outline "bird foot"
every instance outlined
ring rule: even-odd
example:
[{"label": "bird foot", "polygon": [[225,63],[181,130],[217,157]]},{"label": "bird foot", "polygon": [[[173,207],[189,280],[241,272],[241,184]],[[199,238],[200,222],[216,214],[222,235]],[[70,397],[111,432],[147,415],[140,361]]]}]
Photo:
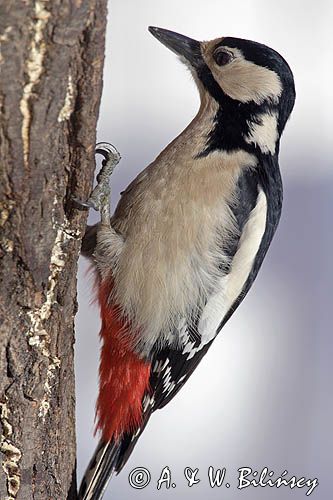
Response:
[{"label": "bird foot", "polygon": [[115,167],[119,162],[121,158],[120,154],[114,146],[105,142],[101,142],[96,145],[95,154],[100,154],[105,158],[102,162],[102,167],[97,176],[97,184],[87,201],[83,201],[73,197],[73,199],[80,209],[86,209],[93,208],[101,213],[102,224],[104,222],[109,223],[110,215],[110,196],[111,188],[110,190],[109,180],[113,172]]}]

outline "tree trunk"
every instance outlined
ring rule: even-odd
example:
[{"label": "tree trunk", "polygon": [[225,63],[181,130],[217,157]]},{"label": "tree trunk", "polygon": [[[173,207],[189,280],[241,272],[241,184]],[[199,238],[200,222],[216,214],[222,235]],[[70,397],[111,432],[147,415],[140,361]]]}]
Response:
[{"label": "tree trunk", "polygon": [[106,18],[106,0],[23,0],[15,2],[1,0],[0,15],[0,102],[0,260],[0,423],[1,437],[0,498],[24,500],[62,500],[76,498],[76,483],[75,402],[73,361],[74,317],[76,310],[76,272],[81,240],[87,215],[75,209],[70,197],[87,198],[91,189],[94,167],[95,132],[101,92]]}]

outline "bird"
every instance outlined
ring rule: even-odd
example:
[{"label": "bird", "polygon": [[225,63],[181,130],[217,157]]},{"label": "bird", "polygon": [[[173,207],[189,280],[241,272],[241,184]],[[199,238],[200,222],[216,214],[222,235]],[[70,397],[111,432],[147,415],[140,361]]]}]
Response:
[{"label": "bird", "polygon": [[184,385],[212,344],[215,338],[243,300],[255,280],[279,223],[283,198],[283,190],[279,164],[280,139],[294,106],[296,95],[293,74],[286,60],[275,50],[258,42],[227,36],[201,42],[166,29],[149,27],[150,33],[178,56],[191,72],[200,96],[200,107],[193,121],[126,187],[112,216],[109,207],[110,190],[109,177],[120,156],[114,147],[102,144],[95,150],[104,156],[103,168],[92,196],[84,206],[92,206],[101,212],[101,222],[88,227],[82,243],[82,253],[92,261],[96,276],[96,285],[101,317],[101,348],[99,393],[96,406],[96,427],[100,434],[100,441],[80,486],[79,500],[97,500],[102,498],[111,477],[122,470],[153,412],[166,406]]}]

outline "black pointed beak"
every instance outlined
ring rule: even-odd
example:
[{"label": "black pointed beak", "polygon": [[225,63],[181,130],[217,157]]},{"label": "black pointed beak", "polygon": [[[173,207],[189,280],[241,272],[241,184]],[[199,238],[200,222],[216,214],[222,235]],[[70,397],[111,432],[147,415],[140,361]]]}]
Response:
[{"label": "black pointed beak", "polygon": [[185,36],[172,31],[156,27],[148,27],[150,33],[162,43],[171,50],[178,55],[184,57],[194,68],[198,68],[203,61],[200,46],[200,42]]}]

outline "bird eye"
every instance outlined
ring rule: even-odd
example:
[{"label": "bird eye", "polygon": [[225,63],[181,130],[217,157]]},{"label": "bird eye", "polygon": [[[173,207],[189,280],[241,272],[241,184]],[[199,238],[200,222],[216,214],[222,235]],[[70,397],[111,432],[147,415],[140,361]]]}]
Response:
[{"label": "bird eye", "polygon": [[233,59],[233,55],[226,51],[219,48],[213,53],[213,57],[215,61],[219,66],[223,66],[227,64]]}]

